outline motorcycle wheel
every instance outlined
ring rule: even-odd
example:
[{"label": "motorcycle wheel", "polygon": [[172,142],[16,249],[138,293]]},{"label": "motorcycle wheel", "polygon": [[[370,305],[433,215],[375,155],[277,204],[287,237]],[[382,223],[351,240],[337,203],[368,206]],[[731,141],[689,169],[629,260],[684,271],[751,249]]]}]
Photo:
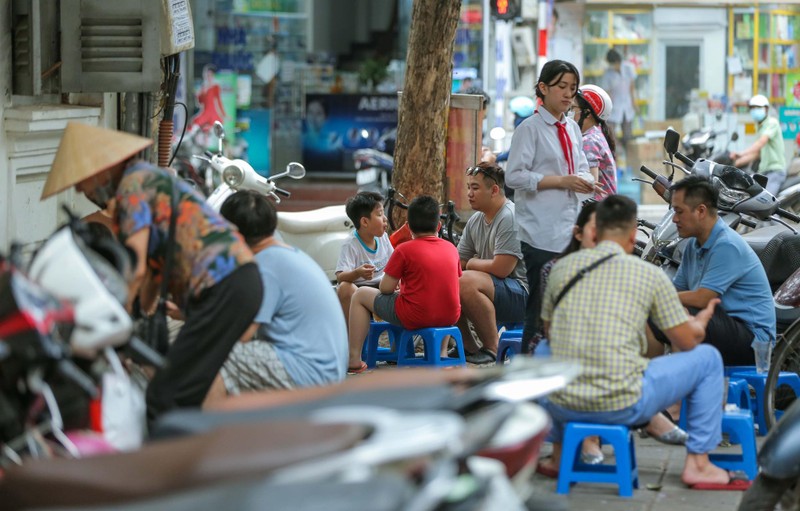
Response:
[{"label": "motorcycle wheel", "polygon": [[786,491],[789,490],[795,481],[794,479],[776,479],[768,477],[763,474],[759,474],[754,481],[752,485],[745,493],[738,507],[738,511],[773,511],[780,501]]},{"label": "motorcycle wheel", "polygon": [[764,416],[768,429],[774,427],[778,419],[776,412],[780,413],[788,408],[797,397],[791,389],[786,386],[777,387],[778,375],[783,371],[788,371],[800,374],[800,319],[789,327],[779,339],[772,358],[768,375],[765,386],[764,403]]}]

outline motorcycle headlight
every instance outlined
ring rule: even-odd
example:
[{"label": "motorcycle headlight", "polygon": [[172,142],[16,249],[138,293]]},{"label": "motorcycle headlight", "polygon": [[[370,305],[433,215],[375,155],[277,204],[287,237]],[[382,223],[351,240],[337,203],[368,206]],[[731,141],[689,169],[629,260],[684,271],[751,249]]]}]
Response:
[{"label": "motorcycle headlight", "polygon": [[223,180],[229,187],[233,188],[237,188],[243,184],[245,179],[244,171],[235,165],[229,165],[223,170],[222,174]]}]

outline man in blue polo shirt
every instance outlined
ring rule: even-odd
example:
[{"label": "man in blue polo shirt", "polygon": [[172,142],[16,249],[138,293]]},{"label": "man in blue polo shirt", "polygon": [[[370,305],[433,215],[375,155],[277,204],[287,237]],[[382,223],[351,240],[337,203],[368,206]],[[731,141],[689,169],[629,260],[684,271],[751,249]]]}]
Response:
[{"label": "man in blue polo shirt", "polygon": [[[673,219],[681,237],[690,238],[673,282],[678,290],[681,303],[693,313],[702,309],[713,299],[719,297],[721,301],[707,327],[705,342],[718,348],[726,365],[754,365],[754,353],[750,345],[754,340],[774,342],[776,335],[776,319],[771,291],[766,273],[757,256],[750,246],[718,216],[716,207],[718,194],[708,179],[698,176],[690,176],[672,186]],[[656,332],[658,339],[663,337]]]}]

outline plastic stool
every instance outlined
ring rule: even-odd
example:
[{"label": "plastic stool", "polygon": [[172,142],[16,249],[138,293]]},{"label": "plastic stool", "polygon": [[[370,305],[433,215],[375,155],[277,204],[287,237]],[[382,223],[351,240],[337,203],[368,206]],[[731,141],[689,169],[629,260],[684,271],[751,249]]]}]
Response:
[{"label": "plastic stool", "polygon": [[[398,366],[423,366],[427,365],[441,367],[462,366],[466,365],[465,352],[460,330],[455,326],[448,327],[428,328],[413,330],[402,330],[397,351],[398,355]],[[459,358],[441,357],[441,348],[443,340],[450,335],[455,341]],[[424,347],[424,353],[423,357],[417,357],[414,348],[414,336],[419,336],[423,339]]]},{"label": "plastic stool", "polygon": [[[571,484],[579,482],[612,483],[617,484],[619,488],[619,495],[625,497],[632,497],[634,488],[639,488],[638,471],[633,436],[629,428],[621,425],[610,425],[574,422],[566,424],[557,488],[557,494],[569,494]],[[613,446],[617,465],[602,464],[596,465],[589,465],[581,462],[581,454],[582,442],[585,437],[595,435],[600,436],[600,440]]]},{"label": "plastic stool", "polygon": [[[369,368],[375,368],[378,361],[392,361],[397,362],[397,354],[396,349],[399,336],[403,329],[402,327],[393,325],[387,322],[383,322],[371,321],[369,331],[362,348],[362,357]],[[387,332],[390,344],[389,348],[379,346],[379,338],[384,331]]]},{"label": "plastic stool", "polygon": [[741,372],[745,372],[756,371],[756,365],[750,366],[724,366],[724,377],[731,377],[734,373]]},{"label": "plastic stool", "polygon": [[745,472],[750,480],[754,479],[758,473],[756,441],[752,414],[744,409],[739,411],[725,412],[722,419],[722,431],[729,434],[732,443],[741,443],[742,454],[719,454],[713,453],[709,454],[709,459],[718,466],[727,470],[739,470]]},{"label": "plastic stool", "polygon": [[[755,391],[755,400],[751,402],[751,408],[755,421],[758,426],[758,435],[763,437],[767,432],[767,427],[764,415],[764,395],[767,373],[760,373],[754,371],[736,372],[731,377],[744,379]],[[792,388],[795,394],[800,398],[800,376],[792,372],[781,372],[778,377],[777,386],[786,385]]]},{"label": "plastic stool", "polygon": [[[750,397],[748,382],[743,378],[734,376],[729,379],[727,395],[727,403],[736,405],[741,409],[752,413],[753,406]],[[681,402],[680,417],[678,422],[678,426],[685,431],[687,427],[687,402],[685,397]]]},{"label": "plastic stool", "polygon": [[501,334],[498,345],[497,356],[497,362],[502,364],[507,355],[509,359],[521,352],[522,342],[522,330],[506,330]]},{"label": "plastic stool", "polygon": [[521,332],[524,327],[524,323],[518,322],[498,322],[497,325],[498,332],[501,328],[505,328],[505,332],[519,330],[521,337]]},{"label": "plastic stool", "polygon": [[742,410],[752,411],[752,406],[748,384],[746,380],[733,377],[729,379],[727,398],[727,403],[736,405]]}]

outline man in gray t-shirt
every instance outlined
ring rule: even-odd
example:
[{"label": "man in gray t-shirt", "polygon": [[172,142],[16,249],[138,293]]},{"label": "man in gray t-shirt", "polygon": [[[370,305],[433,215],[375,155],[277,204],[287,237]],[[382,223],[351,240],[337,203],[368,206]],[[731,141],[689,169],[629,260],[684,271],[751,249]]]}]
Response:
[{"label": "man in gray t-shirt", "polygon": [[[504,174],[502,169],[490,163],[484,162],[467,170],[468,199],[472,208],[476,213],[468,220],[458,247],[463,273],[459,281],[462,312],[458,325],[462,332],[468,363],[485,364],[495,361],[499,338],[497,323],[523,322],[528,294],[526,274],[514,216],[514,204],[504,196]],[[470,333],[467,320],[471,321],[483,346],[477,346]]]}]

